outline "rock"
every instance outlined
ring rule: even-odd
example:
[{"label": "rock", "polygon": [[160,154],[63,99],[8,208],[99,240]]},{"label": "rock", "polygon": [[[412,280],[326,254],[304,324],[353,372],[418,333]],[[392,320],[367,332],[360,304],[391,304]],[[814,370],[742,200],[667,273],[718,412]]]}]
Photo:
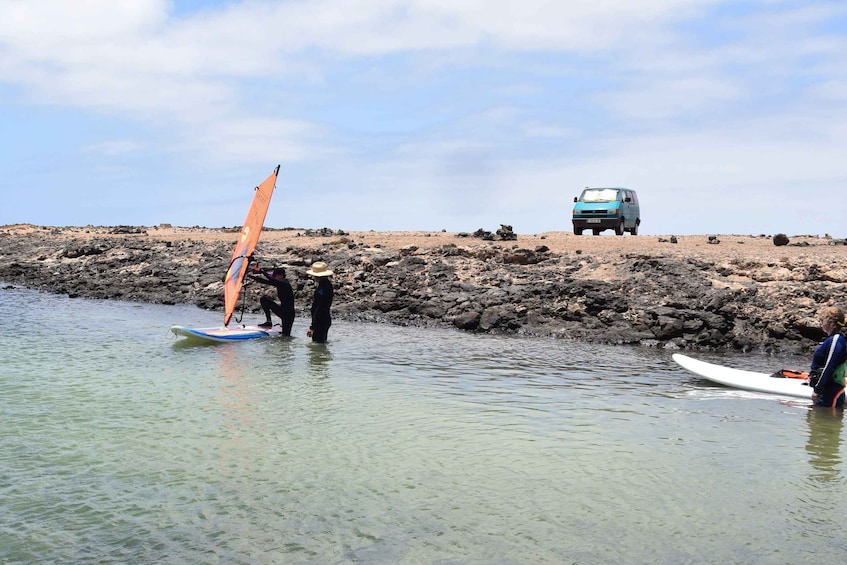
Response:
[{"label": "rock", "polygon": [[491,232],[480,228],[473,233],[473,237],[474,237],[489,241],[494,241],[494,234]]},{"label": "rock", "polygon": [[783,246],[788,245],[790,241],[788,237],[784,233],[780,233],[773,236],[773,242],[775,246]]},{"label": "rock", "polygon": [[458,328],[464,330],[475,330],[479,325],[481,317],[480,312],[474,311],[470,311],[456,316],[453,321],[453,325]]},{"label": "rock", "polygon": [[[263,240],[256,254],[263,264],[288,265],[299,316],[307,316],[314,286],[304,271],[315,260],[326,260],[337,274],[332,278],[337,292],[332,312],[336,318],[428,327],[453,327],[466,331],[512,333],[528,336],[547,336],[613,344],[641,344],[651,347],[810,352],[822,335],[814,316],[821,305],[847,305],[847,268],[831,258],[842,252],[823,240],[816,252],[791,247],[765,257],[751,245],[742,253],[732,240],[725,242],[726,250],[680,247],[673,250],[650,241],[651,250],[615,251],[579,240],[580,249],[553,251],[546,245],[532,249],[466,240],[426,245],[420,240],[395,246],[373,242],[352,247],[339,239],[301,244],[294,233],[285,245]],[[165,304],[190,303],[206,309],[223,309],[222,280],[237,233],[220,229],[218,241],[201,238],[157,239],[157,230],[117,230],[113,228],[33,228],[24,234],[0,225],[0,287],[21,286],[81,297],[123,299]],[[248,284],[245,289],[247,312],[259,312],[259,298],[267,289]]]},{"label": "rock", "polygon": [[511,225],[500,224],[502,225],[496,232],[500,239],[506,241],[517,240],[517,234],[514,233]]},{"label": "rock", "polygon": [[524,265],[535,264],[542,260],[542,259],[537,252],[526,249],[519,249],[512,251],[504,252],[503,257],[503,262],[507,264],[515,264]]}]

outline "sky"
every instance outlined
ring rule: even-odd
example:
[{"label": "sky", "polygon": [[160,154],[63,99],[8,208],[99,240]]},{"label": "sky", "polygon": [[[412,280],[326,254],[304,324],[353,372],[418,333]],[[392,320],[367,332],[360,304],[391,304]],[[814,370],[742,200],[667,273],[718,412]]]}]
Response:
[{"label": "sky", "polygon": [[347,230],[493,231],[507,223],[520,235],[571,230],[573,200],[585,186],[624,186],[637,190],[641,206],[641,234],[805,234],[847,237],[847,2],[819,0],[318,0],[312,1],[0,0],[0,225],[26,223],[49,226],[122,225],[239,226],[247,214],[254,188],[280,164],[280,175],[265,226]]}]

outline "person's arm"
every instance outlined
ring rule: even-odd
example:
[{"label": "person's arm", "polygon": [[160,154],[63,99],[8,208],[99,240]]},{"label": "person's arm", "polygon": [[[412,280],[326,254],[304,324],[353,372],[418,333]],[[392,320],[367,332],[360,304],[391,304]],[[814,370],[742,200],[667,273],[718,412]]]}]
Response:
[{"label": "person's arm", "polygon": [[276,282],[268,273],[268,272],[255,266],[252,273],[260,273],[261,277],[254,274],[248,275],[250,279],[260,283],[269,285],[276,286]]},{"label": "person's arm", "polygon": [[307,337],[312,337],[313,333],[313,327],[315,322],[315,318],[318,311],[320,305],[321,293],[319,285],[315,290],[313,295],[313,299],[312,303],[310,307],[310,325],[306,333]]},{"label": "person's arm", "polygon": [[293,288],[287,280],[283,280],[279,287],[281,296],[280,297],[282,306],[287,307],[294,308],[294,295]]}]

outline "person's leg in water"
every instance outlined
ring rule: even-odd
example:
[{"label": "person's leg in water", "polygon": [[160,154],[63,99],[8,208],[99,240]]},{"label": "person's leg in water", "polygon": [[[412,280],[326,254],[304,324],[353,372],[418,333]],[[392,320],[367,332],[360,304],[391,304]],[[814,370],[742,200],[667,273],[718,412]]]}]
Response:
[{"label": "person's leg in water", "polygon": [[260,303],[265,313],[266,321],[258,327],[272,327],[271,312],[281,319],[281,328],[283,336],[290,336],[295,316],[295,312],[291,310],[287,312],[283,309],[281,305],[268,296],[262,296]]},{"label": "person's leg in water", "polygon": [[293,311],[289,311],[280,316],[282,321],[282,335],[287,337],[291,335],[291,332],[295,316],[295,314]]},{"label": "person's leg in water", "polygon": [[273,310],[275,314],[278,308],[278,304],[274,300],[267,296],[262,296],[260,300],[261,309],[262,308],[266,318],[265,322],[259,325],[259,327],[265,327],[269,328],[272,327],[271,312]]},{"label": "person's leg in water", "polygon": [[834,408],[840,408],[844,405],[845,399],[845,388],[833,382],[833,386],[829,387],[827,391],[822,395],[818,399],[816,406]]},{"label": "person's leg in water", "polygon": [[322,343],[327,341],[328,333],[331,324],[324,326],[323,325],[315,327],[314,325],[312,328],[312,341],[315,342]]}]

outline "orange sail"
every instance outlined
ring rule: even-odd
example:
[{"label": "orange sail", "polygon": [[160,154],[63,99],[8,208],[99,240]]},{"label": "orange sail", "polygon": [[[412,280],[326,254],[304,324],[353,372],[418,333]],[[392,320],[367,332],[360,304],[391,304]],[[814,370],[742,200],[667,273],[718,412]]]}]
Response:
[{"label": "orange sail", "polygon": [[280,166],[278,165],[272,174],[256,188],[255,196],[240,234],[239,240],[233,252],[231,262],[224,280],[225,302],[225,309],[224,326],[228,325],[236,306],[247,270],[250,257],[258,242],[276,182]]}]

